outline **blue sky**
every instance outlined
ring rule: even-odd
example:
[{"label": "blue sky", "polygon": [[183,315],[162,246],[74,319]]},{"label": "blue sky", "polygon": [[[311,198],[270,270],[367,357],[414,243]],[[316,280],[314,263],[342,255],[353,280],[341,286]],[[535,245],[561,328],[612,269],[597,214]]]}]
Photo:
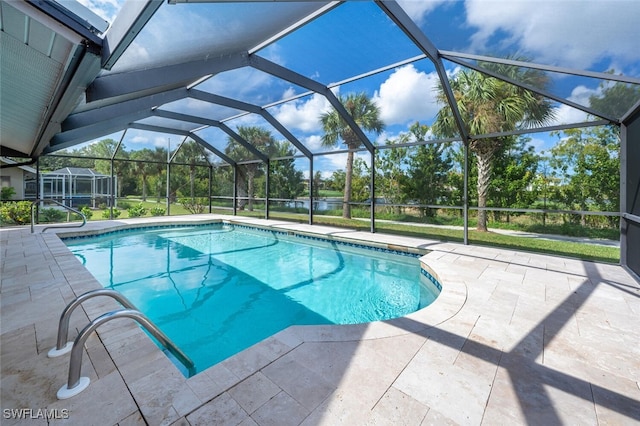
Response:
[{"label": "blue sky", "polygon": [[[603,72],[609,70],[640,78],[640,50],[636,45],[640,35],[640,3],[635,0],[613,0],[497,1],[481,0],[447,1],[400,1],[399,3],[439,49],[493,56],[518,55],[542,64]],[[405,37],[373,3],[358,1],[345,4],[292,34],[261,50],[258,54],[324,84],[329,84],[418,55],[420,51]],[[379,106],[386,128],[379,140],[394,138],[416,120],[430,125],[440,107],[434,100],[437,78],[430,60],[421,60],[365,79],[334,87],[336,93],[367,92]],[[232,26],[234,22],[221,23],[215,13],[206,14],[221,5],[163,5],[121,61],[125,64],[142,62],[159,49],[155,42],[179,53],[181,47],[176,40],[184,34],[191,44],[211,42],[201,36],[215,37],[214,33],[222,25]],[[262,105],[288,98],[305,90],[252,69],[241,69],[220,74],[201,84],[198,88]],[[324,151],[319,146],[321,134],[318,117],[330,107],[323,97],[315,95],[275,106],[268,110],[313,151]],[[552,92],[587,106],[589,96],[600,93],[599,80],[552,74]],[[79,0],[108,21],[112,21],[122,2],[118,0]],[[167,136],[129,131],[126,146],[154,144],[166,145]],[[584,121],[585,114],[567,106],[557,105],[556,120],[557,124]],[[216,113],[202,102],[186,101],[166,107],[175,110],[185,110],[196,115]],[[321,159],[315,169],[328,170],[344,167],[344,155],[338,154]],[[213,145],[222,149],[226,141],[226,135],[207,130]],[[539,149],[549,148],[549,136],[535,135],[532,143]],[[246,116],[227,124],[231,126],[257,124],[255,116]],[[181,23],[181,10],[198,10],[199,15]],[[455,63],[445,63],[448,73],[454,74],[460,69]],[[301,169],[309,168],[300,162]]]}]

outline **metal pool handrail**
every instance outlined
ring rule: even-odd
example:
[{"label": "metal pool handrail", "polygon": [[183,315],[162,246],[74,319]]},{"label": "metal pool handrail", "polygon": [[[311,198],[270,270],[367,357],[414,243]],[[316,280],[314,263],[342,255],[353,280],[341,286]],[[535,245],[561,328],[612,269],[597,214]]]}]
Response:
[{"label": "metal pool handrail", "polygon": [[[97,289],[85,293],[77,297],[67,305],[60,316],[56,347],[49,350],[48,357],[58,357],[71,351],[69,370],[68,383],[59,390],[57,395],[59,399],[65,399],[77,395],[89,385],[90,379],[86,377],[80,377],[83,351],[84,345],[89,335],[101,325],[113,319],[127,317],[135,320],[160,342],[176,359],[184,365],[191,375],[195,370],[195,363],[183,352],[148,318],[139,311],[127,298],[117,291],[109,289]],[[90,322],[79,334],[74,341],[65,343],[67,339],[70,319],[71,315],[75,309],[87,300],[98,296],[105,296],[113,298],[126,308],[106,313]]]},{"label": "metal pool handrail", "polygon": [[83,329],[75,339],[71,353],[69,368],[68,380],[67,384],[60,388],[57,393],[58,399],[65,399],[73,397],[85,389],[89,384],[91,380],[87,377],[81,377],[81,368],[84,345],[89,335],[101,325],[114,319],[121,318],[130,318],[135,320],[148,331],[165,347],[191,371],[194,371],[194,363],[161,331],[144,315],[139,311],[131,309],[123,309],[104,314],[94,320]]},{"label": "metal pool handrail", "polygon": [[64,354],[70,351],[74,342],[67,342],[70,318],[75,309],[87,300],[99,296],[106,296],[114,299],[126,308],[137,310],[137,308],[122,294],[114,290],[103,288],[89,291],[77,297],[65,307],[60,317],[58,330],[56,347],[51,349],[48,354],[48,357],[56,357]]},{"label": "metal pool handrail", "polygon": [[44,227],[41,232],[43,232],[48,229],[57,228],[66,228],[83,227],[86,223],[86,217],[83,213],[76,209],[69,207],[64,204],[52,199],[37,199],[32,202],[31,209],[31,233],[34,233],[35,213],[35,207],[37,203],[44,202],[51,202],[56,204],[68,210],[81,216],[82,220],[82,223],[78,225],[57,225]]}]

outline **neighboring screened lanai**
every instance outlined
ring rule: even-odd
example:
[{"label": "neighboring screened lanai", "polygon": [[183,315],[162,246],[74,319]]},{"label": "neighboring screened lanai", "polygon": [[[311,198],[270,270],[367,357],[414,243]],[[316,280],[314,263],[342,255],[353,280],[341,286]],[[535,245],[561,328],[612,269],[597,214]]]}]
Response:
[{"label": "neighboring screened lanai", "polygon": [[[54,171],[39,174],[39,184],[35,180],[27,180],[25,184],[26,188],[25,193],[26,197],[51,199],[69,207],[76,208],[87,206],[95,208],[102,204],[107,205],[112,200],[111,181],[111,176],[98,173],[93,170],[86,168],[67,167]],[[39,185],[37,190],[35,185]]]},{"label": "neighboring screened lanai", "polygon": [[[348,2],[290,1],[136,0],[107,2],[84,1],[92,10],[72,1],[21,2],[1,0],[2,72],[1,155],[33,161],[55,156],[84,155],[110,162],[111,177],[118,177],[119,191],[135,187],[144,196],[215,199],[230,209],[258,209],[268,219],[272,208],[302,208],[310,224],[324,197],[317,191],[332,187],[344,218],[364,212],[373,233],[382,210],[430,217],[437,210],[460,218],[467,244],[469,227],[486,228],[488,220],[516,221],[524,213],[546,224],[553,220],[620,230],[621,264],[640,275],[640,49],[640,2],[623,0],[547,1],[360,1]],[[125,176],[136,176],[136,182],[126,182]],[[91,148],[102,144],[108,151]]]}]

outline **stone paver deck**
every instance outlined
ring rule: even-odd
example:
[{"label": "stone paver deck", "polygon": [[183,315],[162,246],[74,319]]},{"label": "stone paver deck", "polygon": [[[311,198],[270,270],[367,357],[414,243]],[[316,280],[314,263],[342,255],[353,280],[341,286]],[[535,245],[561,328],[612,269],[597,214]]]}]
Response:
[{"label": "stone paver deck", "polygon": [[[58,318],[65,305],[80,293],[101,287],[52,231],[31,234],[27,228],[1,230],[1,425],[23,424],[126,425],[161,424],[200,425],[310,425],[545,424],[640,424],[640,284],[618,266],[498,249],[249,218],[202,215],[197,220],[219,219],[391,245],[431,249],[421,260],[443,283],[443,292],[433,305],[399,320],[361,325],[291,327],[187,380],[132,321],[106,323],[85,344],[83,375],[92,378],[89,388],[73,398],[58,401],[55,394],[67,379],[68,356],[47,359],[47,351],[55,345]],[[71,336],[98,315],[118,307],[113,301],[92,299],[72,316]],[[90,223],[82,231],[129,224],[148,224],[148,219]],[[194,221],[194,217],[154,219],[161,222]]]}]

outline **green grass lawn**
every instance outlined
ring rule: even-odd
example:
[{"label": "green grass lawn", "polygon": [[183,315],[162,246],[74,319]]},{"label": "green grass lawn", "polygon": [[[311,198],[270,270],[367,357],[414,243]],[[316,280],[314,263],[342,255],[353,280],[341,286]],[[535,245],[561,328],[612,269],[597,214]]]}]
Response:
[{"label": "green grass lawn", "polygon": [[[473,230],[469,230],[469,243],[480,246],[488,246],[548,254],[601,262],[618,263],[620,259],[620,253],[619,248],[573,242],[527,238],[488,232],[480,232]],[[463,242],[463,230],[424,226],[416,226],[409,223],[401,224],[382,222],[376,222],[376,231],[378,232],[444,241]],[[330,217],[318,215],[314,215],[314,224],[318,224],[355,229],[365,231],[370,230],[370,222],[356,219],[345,219],[338,217]],[[307,216],[275,212],[270,217],[294,221],[303,222],[307,220]]]},{"label": "green grass lawn", "polygon": [[333,197],[342,198],[344,194],[343,193],[342,191],[330,190],[319,190],[318,192],[320,197]]}]

